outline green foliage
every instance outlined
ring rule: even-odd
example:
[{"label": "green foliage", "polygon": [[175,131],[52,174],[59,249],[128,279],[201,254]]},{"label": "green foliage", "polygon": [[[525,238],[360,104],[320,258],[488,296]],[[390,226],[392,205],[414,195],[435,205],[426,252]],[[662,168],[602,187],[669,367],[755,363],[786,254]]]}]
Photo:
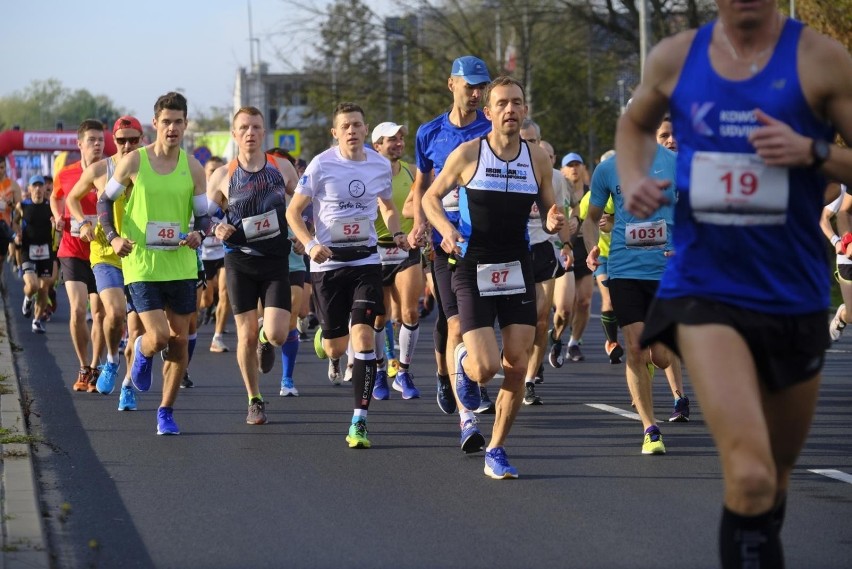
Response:
[{"label": "green foliage", "polygon": [[52,78],[42,81],[34,81],[25,89],[0,98],[0,130],[7,130],[18,124],[23,130],[53,130],[60,120],[66,130],[76,130],[78,124],[84,120],[90,118],[111,122],[124,113],[106,95],[94,95],[84,89],[72,91],[62,86],[61,82]]}]

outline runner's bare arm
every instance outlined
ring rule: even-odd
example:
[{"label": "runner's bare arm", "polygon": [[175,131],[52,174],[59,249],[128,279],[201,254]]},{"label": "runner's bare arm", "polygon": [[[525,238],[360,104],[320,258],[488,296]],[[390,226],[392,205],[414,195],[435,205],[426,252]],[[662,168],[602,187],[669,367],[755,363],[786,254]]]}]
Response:
[{"label": "runner's bare arm", "polygon": [[423,196],[422,206],[428,221],[443,236],[442,247],[447,253],[460,254],[461,250],[457,245],[459,241],[464,240],[446,216],[441,199],[461,183],[464,171],[475,169],[478,157],[479,139],[462,144],[449,154],[444,167]]},{"label": "runner's bare arm", "polygon": [[331,251],[314,238],[309,231],[302,216],[303,212],[311,202],[311,198],[305,194],[296,193],[293,197],[287,209],[286,216],[288,225],[292,230],[297,239],[305,246],[305,250],[312,259],[317,263],[321,263],[327,260],[331,257]]},{"label": "runner's bare arm", "polygon": [[379,211],[384,221],[386,226],[391,233],[396,244],[400,248],[406,251],[410,249],[406,235],[400,231],[399,213],[392,199],[379,198],[378,203]]},{"label": "runner's bare arm", "polygon": [[86,242],[90,242],[94,236],[94,229],[90,223],[85,223],[85,217],[82,208],[82,199],[90,192],[92,187],[97,180],[101,179],[101,186],[103,186],[106,172],[106,161],[102,160],[86,167],[83,171],[79,180],[67,195],[66,202],[66,207],[73,219],[82,224],[80,227],[80,239]]}]

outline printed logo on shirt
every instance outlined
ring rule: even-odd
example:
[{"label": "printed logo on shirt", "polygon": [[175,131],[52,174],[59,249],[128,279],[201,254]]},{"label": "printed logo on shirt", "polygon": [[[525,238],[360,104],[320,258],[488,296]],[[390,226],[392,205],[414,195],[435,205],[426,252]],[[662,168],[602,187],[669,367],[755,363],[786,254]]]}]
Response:
[{"label": "printed logo on shirt", "polygon": [[355,198],[360,198],[365,194],[366,190],[366,185],[362,181],[358,180],[354,180],[350,182],[348,190],[351,196]]},{"label": "printed logo on shirt", "polygon": [[705,121],[706,116],[715,105],[713,102],[706,102],[704,103],[693,103],[691,109],[691,115],[693,130],[698,134],[706,136],[713,136],[714,132]]}]

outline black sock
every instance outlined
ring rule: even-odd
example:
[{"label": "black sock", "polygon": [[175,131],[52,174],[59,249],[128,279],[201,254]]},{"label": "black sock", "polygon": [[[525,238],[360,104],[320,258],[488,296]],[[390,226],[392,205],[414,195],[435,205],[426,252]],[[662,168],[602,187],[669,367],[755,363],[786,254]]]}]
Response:
[{"label": "black sock", "polygon": [[448,375],[444,375],[438,374],[438,378],[441,384],[444,385],[448,385],[450,381],[450,376]]},{"label": "black sock", "polygon": [[601,312],[601,322],[606,338],[609,342],[617,342],[617,336],[618,322],[614,311],[610,310]]},{"label": "black sock", "polygon": [[353,373],[352,378],[355,400],[355,408],[358,409],[368,410],[376,373],[376,365],[375,352],[371,350],[364,352],[356,352],[352,370]]},{"label": "black sock", "polygon": [[784,565],[783,554],[780,537],[776,531],[773,519],[774,510],[755,516],[742,516],[724,508],[719,533],[719,546],[722,569],[783,569]]}]

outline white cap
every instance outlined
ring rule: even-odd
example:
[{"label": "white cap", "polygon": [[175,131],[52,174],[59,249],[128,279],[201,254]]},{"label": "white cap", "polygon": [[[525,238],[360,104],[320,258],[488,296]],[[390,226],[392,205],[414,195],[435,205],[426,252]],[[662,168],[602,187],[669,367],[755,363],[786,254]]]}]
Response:
[{"label": "white cap", "polygon": [[394,136],[401,130],[403,135],[408,135],[408,130],[404,125],[400,125],[393,122],[382,122],[375,127],[372,132],[371,139],[373,143],[377,143],[380,138],[387,136]]}]

